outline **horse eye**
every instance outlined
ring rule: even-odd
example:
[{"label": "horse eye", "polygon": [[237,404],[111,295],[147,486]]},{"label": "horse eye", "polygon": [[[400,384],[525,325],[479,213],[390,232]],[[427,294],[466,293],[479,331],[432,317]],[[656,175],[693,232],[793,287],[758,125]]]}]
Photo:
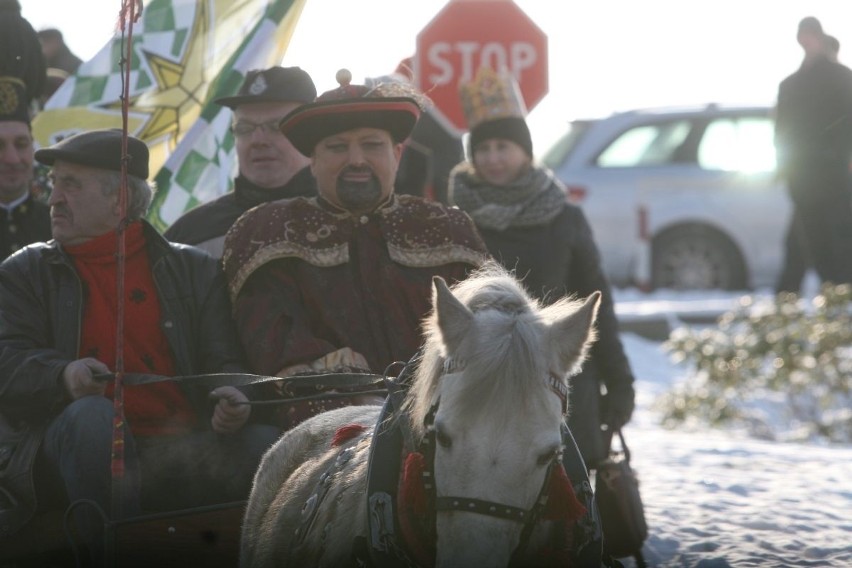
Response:
[{"label": "horse eye", "polygon": [[552,449],[540,455],[536,463],[540,466],[545,466],[549,465],[552,461],[557,460],[561,457],[561,449]]},{"label": "horse eye", "polygon": [[447,449],[450,449],[452,445],[452,440],[450,436],[440,429],[436,429],[436,439],[439,445]]}]

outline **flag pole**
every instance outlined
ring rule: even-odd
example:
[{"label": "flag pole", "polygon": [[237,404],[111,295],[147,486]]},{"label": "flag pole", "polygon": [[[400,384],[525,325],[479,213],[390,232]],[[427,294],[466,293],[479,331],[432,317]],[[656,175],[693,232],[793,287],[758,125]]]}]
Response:
[{"label": "flag pole", "polygon": [[123,494],[125,475],[125,426],[123,379],[124,369],[124,301],[125,269],[125,237],[128,190],[128,128],[130,77],[130,64],[133,48],[133,26],[141,14],[142,0],[122,0],[119,22],[122,40],[122,57],[120,61],[122,83],[121,98],[122,131],[121,152],[121,180],[119,194],[120,221],[117,230],[116,276],[117,284],[117,306],[115,376],[113,396],[114,411],[111,456],[111,503],[112,521],[123,519]]}]

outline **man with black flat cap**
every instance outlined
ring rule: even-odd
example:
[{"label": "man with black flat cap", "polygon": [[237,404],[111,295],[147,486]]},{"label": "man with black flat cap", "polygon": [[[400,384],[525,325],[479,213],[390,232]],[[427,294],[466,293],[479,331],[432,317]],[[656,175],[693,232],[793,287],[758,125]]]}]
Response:
[{"label": "man with black flat cap", "polygon": [[315,183],[308,167],[309,160],[296,150],[277,128],[278,122],[288,113],[303,104],[312,102],[318,93],[309,75],[298,67],[272,67],[268,69],[248,71],[238,95],[217,99],[217,103],[233,110],[232,132],[235,137],[239,174],[234,183],[234,191],[187,212],[164,233],[171,241],[194,245],[209,251],[216,259],[222,256],[225,233],[242,213],[259,204],[274,200],[315,194]]},{"label": "man with black flat cap", "polygon": [[[22,506],[11,523],[0,523],[0,539],[32,517],[37,503],[59,508],[86,498],[110,514],[110,458],[113,423],[112,383],[95,377],[115,370],[117,355],[116,311],[120,301],[124,307],[126,324],[122,336],[124,371],[170,376],[244,370],[219,262],[199,249],[168,242],[142,219],[153,197],[148,178],[148,149],[142,141],[128,137],[126,217],[120,203],[122,133],[118,130],[100,130],[80,133],[34,154],[37,160],[52,167],[53,190],[49,198],[53,241],[28,246],[0,266],[0,415],[17,430],[30,433],[17,443],[17,470],[5,478],[18,480]],[[203,385],[167,382],[126,386],[124,395],[126,486],[121,505],[126,517],[139,513],[141,509],[167,510],[246,498],[260,456],[277,437],[277,428],[246,423],[250,412],[246,394],[234,387],[209,388]],[[77,526],[89,546],[95,565],[101,560],[103,521],[92,506],[74,509]],[[117,268],[118,227],[124,225],[125,272],[120,275]],[[123,277],[125,298],[117,299],[118,277]],[[35,493],[31,482],[35,470]]]},{"label": "man with black flat cap", "polygon": [[[301,372],[348,368],[383,373],[390,363],[411,359],[421,343],[421,322],[431,307],[432,276],[439,275],[451,283],[463,278],[485,258],[485,248],[469,216],[458,210],[414,196],[394,194],[394,182],[403,146],[421,114],[419,98],[426,99],[404,84],[385,84],[371,88],[350,84],[348,71],[337,73],[341,86],[320,96],[314,103],[297,108],[281,121],[281,130],[301,153],[310,157],[311,169],[317,181],[318,196],[266,203],[243,215],[227,234],[223,260],[239,332],[252,370],[261,374],[283,376]],[[292,406],[280,419],[285,429],[335,403],[313,402],[304,407]]]}]

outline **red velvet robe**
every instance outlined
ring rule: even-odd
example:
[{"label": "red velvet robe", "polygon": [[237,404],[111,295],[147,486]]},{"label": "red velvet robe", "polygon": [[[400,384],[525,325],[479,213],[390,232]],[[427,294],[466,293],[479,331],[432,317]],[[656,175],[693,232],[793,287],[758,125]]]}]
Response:
[{"label": "red velvet robe", "polygon": [[365,357],[371,371],[382,374],[390,363],[409,360],[421,344],[421,322],[431,309],[432,277],[439,274],[450,284],[462,278],[485,259],[486,249],[470,218],[459,210],[411,196],[394,196],[387,205],[368,215],[356,217],[338,210],[316,198],[300,198],[261,205],[242,216],[227,235],[223,261],[231,293],[237,326],[253,372],[274,375],[293,364],[308,363],[346,346]]}]

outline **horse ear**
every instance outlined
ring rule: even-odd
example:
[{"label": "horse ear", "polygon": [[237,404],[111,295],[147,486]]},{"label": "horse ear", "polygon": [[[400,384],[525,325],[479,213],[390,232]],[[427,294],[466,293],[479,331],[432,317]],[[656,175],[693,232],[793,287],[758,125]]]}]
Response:
[{"label": "horse ear", "polygon": [[596,291],[588,297],[579,309],[552,324],[549,331],[549,339],[552,349],[557,355],[562,366],[573,373],[577,371],[581,363],[585,360],[588,350],[597,337],[594,325],[601,299],[601,291]]},{"label": "horse ear", "polygon": [[474,316],[472,312],[453,295],[443,278],[434,275],[433,279],[434,295],[434,303],[438,326],[441,331],[445,344],[454,348],[458,346],[468,333],[473,323]]}]

